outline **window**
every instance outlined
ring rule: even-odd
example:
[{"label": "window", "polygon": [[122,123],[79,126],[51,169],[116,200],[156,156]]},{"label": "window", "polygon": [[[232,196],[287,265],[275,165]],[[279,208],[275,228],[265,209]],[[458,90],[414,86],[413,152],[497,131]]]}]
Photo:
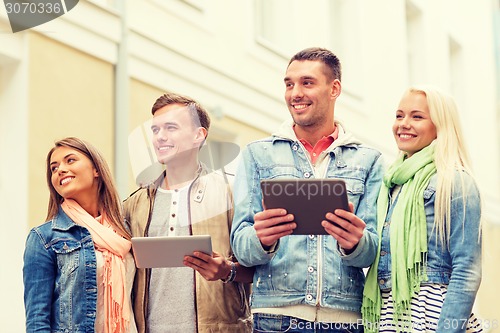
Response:
[{"label": "window", "polygon": [[361,16],[363,9],[361,2],[358,0],[335,0],[330,2],[330,10],[331,14],[330,27],[330,37],[333,46],[332,51],[338,56],[342,66],[342,80],[343,92],[360,101],[363,91],[363,75],[364,71],[363,60],[364,56],[363,47],[363,40]]},{"label": "window", "polygon": [[290,0],[256,0],[255,5],[255,17],[257,42],[274,52],[287,58],[297,50],[293,49],[293,36],[295,35],[294,12],[295,2]]},{"label": "window", "polygon": [[416,83],[425,82],[426,76],[425,69],[425,45],[426,47],[423,25],[423,16],[421,11],[411,2],[407,0],[406,5],[407,38],[408,75],[410,85]]}]

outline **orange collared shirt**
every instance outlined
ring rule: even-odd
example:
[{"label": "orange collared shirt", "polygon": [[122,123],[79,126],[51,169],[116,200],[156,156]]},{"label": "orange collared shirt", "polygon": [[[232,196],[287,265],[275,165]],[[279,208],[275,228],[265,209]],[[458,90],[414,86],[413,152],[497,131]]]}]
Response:
[{"label": "orange collared shirt", "polygon": [[313,147],[309,142],[304,139],[299,139],[299,140],[304,146],[308,152],[309,153],[312,164],[316,164],[315,163],[319,155],[331,145],[338,137],[338,127],[336,126],[334,131],[328,136],[323,136]]}]

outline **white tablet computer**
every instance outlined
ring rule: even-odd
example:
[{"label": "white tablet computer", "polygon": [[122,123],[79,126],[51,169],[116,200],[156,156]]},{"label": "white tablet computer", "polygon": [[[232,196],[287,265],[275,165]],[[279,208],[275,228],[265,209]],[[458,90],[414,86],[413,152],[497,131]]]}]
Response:
[{"label": "white tablet computer", "polygon": [[183,259],[185,255],[191,255],[195,251],[203,252],[212,255],[211,237],[208,235],[192,235],[190,236],[172,236],[150,237],[131,237],[132,245],[136,266],[139,268],[177,267],[185,267],[183,264]]},{"label": "white tablet computer", "polygon": [[267,209],[272,208],[284,208],[289,213],[294,214],[294,220],[297,224],[296,230],[295,228],[292,234],[299,235],[316,235],[327,234],[321,223],[325,218],[326,213],[331,212],[338,208],[349,211],[348,200],[345,182],[340,179],[265,179],[260,181],[264,204]]}]

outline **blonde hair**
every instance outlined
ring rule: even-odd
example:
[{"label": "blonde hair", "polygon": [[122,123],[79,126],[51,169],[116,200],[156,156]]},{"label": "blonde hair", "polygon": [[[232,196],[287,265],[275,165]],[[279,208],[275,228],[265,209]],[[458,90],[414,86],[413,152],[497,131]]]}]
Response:
[{"label": "blonde hair", "polygon": [[98,180],[98,195],[99,211],[104,212],[109,219],[110,223],[119,234],[126,239],[130,239],[130,235],[124,226],[124,221],[121,209],[121,202],[108,165],[99,151],[89,143],[78,138],[72,137],[69,137],[55,142],[54,147],[48,152],[46,162],[46,178],[50,194],[46,221],[51,220],[58,213],[59,205],[63,202],[64,198],[56,191],[51,182],[52,173],[50,163],[51,156],[56,149],[60,147],[66,147],[77,150],[88,158],[91,162],[99,175]]},{"label": "blonde hair", "polygon": [[[416,93],[423,94],[426,98],[431,119],[436,129],[437,137],[434,141],[435,148],[434,157],[437,173],[437,181],[434,210],[434,225],[433,229],[442,244],[448,243],[450,235],[451,209],[451,199],[457,173],[456,171],[464,171],[472,177],[472,170],[468,153],[463,138],[462,129],[460,123],[457,106],[453,98],[449,95],[432,86],[424,85],[410,87],[406,93]],[[464,185],[464,172],[459,172],[462,192],[465,194],[466,189]],[[464,202],[463,206],[464,212],[466,203]]]}]

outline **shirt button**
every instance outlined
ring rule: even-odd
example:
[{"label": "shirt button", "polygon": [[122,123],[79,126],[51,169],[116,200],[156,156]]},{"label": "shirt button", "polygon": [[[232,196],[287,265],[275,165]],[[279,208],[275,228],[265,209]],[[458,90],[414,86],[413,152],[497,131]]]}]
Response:
[{"label": "shirt button", "polygon": [[312,273],[313,271],[314,273],[314,268],[311,266],[308,267],[308,272]]},{"label": "shirt button", "polygon": [[170,231],[174,231],[174,227],[170,227]]},{"label": "shirt button", "polygon": [[309,235],[310,240],[311,239],[314,239],[315,237],[315,235]]},{"label": "shirt button", "polygon": [[175,218],[176,214],[174,213],[173,212],[172,217]]},{"label": "shirt button", "polygon": [[381,279],[379,281],[380,286],[381,285],[385,284],[385,280]]},{"label": "shirt button", "polygon": [[177,202],[175,201],[173,201],[173,205],[176,205]]},{"label": "shirt button", "polygon": [[388,253],[385,251],[381,251],[380,254],[380,256],[384,256]]},{"label": "shirt button", "polygon": [[297,145],[293,145],[292,148],[292,150],[297,151],[298,149]]},{"label": "shirt button", "polygon": [[306,300],[311,301],[313,300],[313,296],[311,294],[307,294],[309,295],[306,295]]},{"label": "shirt button", "polygon": [[309,178],[310,177],[310,173],[308,172],[306,172],[302,175],[306,178]]}]

